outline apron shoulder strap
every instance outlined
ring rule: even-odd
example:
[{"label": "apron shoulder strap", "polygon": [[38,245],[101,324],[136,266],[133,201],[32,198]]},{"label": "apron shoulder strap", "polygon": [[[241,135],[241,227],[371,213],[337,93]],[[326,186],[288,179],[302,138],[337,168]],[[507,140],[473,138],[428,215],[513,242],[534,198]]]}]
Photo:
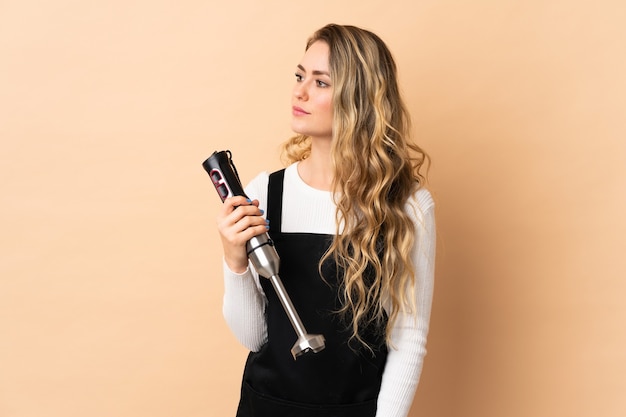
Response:
[{"label": "apron shoulder strap", "polygon": [[270,222],[271,231],[272,230],[279,233],[281,232],[282,214],[282,206],[283,184],[285,169],[282,169],[275,172],[271,173],[269,177],[268,188],[267,218]]}]

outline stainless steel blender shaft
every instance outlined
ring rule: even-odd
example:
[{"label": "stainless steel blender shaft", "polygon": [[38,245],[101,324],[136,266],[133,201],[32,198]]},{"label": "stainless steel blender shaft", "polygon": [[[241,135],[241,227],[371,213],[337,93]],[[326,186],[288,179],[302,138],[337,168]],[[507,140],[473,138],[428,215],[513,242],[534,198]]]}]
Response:
[{"label": "stainless steel blender shaft", "polygon": [[308,334],[291,301],[285,290],[281,280],[278,275],[271,275],[270,280],[275,290],[292,325],[298,336],[298,338],[291,350],[292,355],[295,359],[299,356],[310,351],[317,353],[325,348],[325,340],[323,335],[314,335]]},{"label": "stainless steel blender shaft", "polygon": [[298,337],[298,338],[291,350],[292,355],[294,359],[303,354],[310,352],[317,353],[325,348],[325,340],[323,335],[317,334],[308,334],[291,300],[286,291],[278,274],[280,260],[273,246],[273,242],[267,237],[267,233],[255,237],[250,240],[247,245],[248,256],[256,270],[261,275],[269,278],[284,309]]}]

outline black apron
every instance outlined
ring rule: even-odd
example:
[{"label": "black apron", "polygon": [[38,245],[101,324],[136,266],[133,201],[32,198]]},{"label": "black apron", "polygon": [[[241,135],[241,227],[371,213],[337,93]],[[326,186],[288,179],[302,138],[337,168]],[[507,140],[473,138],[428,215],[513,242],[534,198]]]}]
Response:
[{"label": "black apron", "polygon": [[364,329],[362,336],[374,350],[374,354],[355,341],[349,342],[350,333],[349,324],[336,313],[339,306],[337,272],[335,262],[326,262],[323,267],[324,280],[319,276],[318,263],[332,241],[333,235],[305,233],[281,233],[282,202],[284,169],[269,175],[267,215],[271,225],[270,234],[281,260],[279,275],[308,333],[325,335],[326,348],[318,353],[307,353],[294,360],[290,352],[297,336],[269,280],[261,276],[260,281],[268,301],[265,313],[268,327],[268,342],[257,352],[251,352],[246,362],[237,417],[375,417],[377,399],[387,355],[383,331],[373,327]]}]

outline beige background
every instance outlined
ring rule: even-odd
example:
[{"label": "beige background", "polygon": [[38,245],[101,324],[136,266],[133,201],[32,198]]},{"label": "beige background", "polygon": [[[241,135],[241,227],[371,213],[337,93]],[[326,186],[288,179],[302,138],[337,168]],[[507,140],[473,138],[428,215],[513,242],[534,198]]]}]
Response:
[{"label": "beige background", "polygon": [[625,213],[626,203],[626,4],[620,0],[524,1],[500,0],[267,2],[0,0],[0,417],[212,417],[234,415],[245,352],[228,331],[221,317],[221,256],[213,221],[220,203],[200,164],[214,149],[231,149],[245,183],[260,170],[279,168],[278,146],[289,134],[289,103],[293,74],[308,35],[327,22],[350,23],[373,29],[387,41],[396,56],[419,142],[433,155],[430,187],[438,203],[439,252],[429,351],[411,416],[466,417],[623,417],[626,413],[626,308]]}]

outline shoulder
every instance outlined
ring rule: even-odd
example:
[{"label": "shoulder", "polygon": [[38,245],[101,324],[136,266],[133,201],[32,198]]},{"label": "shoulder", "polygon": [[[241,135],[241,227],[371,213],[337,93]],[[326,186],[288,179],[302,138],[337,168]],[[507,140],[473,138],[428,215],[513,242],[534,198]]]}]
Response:
[{"label": "shoulder", "polygon": [[267,171],[263,171],[259,173],[247,184],[246,189],[255,189],[259,187],[260,186],[267,186],[267,182],[269,181],[270,173]]},{"label": "shoulder", "polygon": [[410,216],[417,220],[423,220],[427,216],[433,216],[435,203],[431,194],[427,188],[420,187],[407,201],[405,209]]},{"label": "shoulder", "polygon": [[269,178],[270,172],[268,171],[263,171],[259,173],[249,182],[248,187],[255,187],[259,185],[267,185]]},{"label": "shoulder", "polygon": [[249,186],[256,186],[258,185],[267,186],[269,179],[270,175],[285,169],[285,175],[292,176],[297,174],[297,168],[296,170],[297,163],[295,163],[283,168],[273,171],[263,171],[259,173],[249,182]]},{"label": "shoulder", "polygon": [[413,207],[417,208],[421,208],[422,210],[426,210],[430,209],[434,207],[435,203],[429,190],[425,188],[421,187],[408,199],[407,204]]},{"label": "shoulder", "polygon": [[[262,171],[255,176],[245,187],[245,191],[248,196],[253,199],[258,199],[263,202],[266,200],[268,183],[271,174],[278,171]],[[286,167],[286,177],[290,171],[297,172],[293,166]]]},{"label": "shoulder", "polygon": [[267,188],[269,177],[269,172],[263,171],[256,175],[245,187],[245,191],[249,198],[254,199],[258,199],[261,201],[265,201],[267,193]]}]

